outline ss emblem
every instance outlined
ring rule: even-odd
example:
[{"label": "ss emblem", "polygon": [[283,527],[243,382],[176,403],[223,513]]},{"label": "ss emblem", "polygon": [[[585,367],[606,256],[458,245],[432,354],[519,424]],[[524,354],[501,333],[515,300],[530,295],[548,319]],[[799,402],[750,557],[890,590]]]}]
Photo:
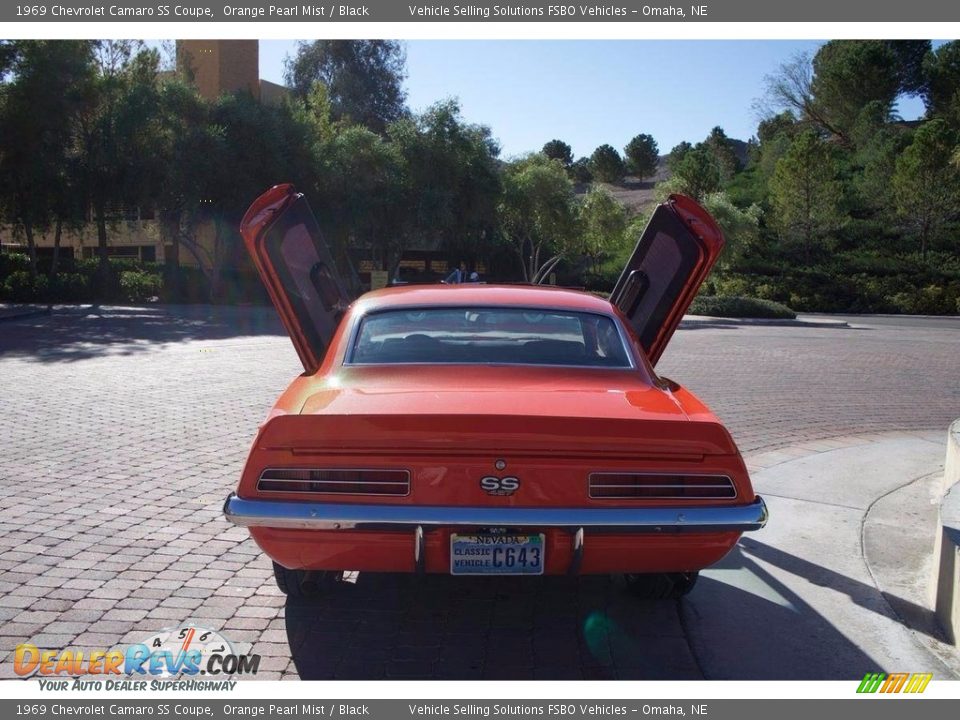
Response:
[{"label": "ss emblem", "polygon": [[512,476],[501,477],[491,476],[486,476],[480,479],[480,487],[489,494],[494,495],[512,495],[515,491],[519,489],[520,483],[519,478]]}]

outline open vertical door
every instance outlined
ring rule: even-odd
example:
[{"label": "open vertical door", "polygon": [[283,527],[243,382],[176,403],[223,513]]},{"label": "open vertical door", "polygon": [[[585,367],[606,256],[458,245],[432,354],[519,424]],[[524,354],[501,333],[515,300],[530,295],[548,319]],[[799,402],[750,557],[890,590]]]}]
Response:
[{"label": "open vertical door", "polygon": [[635,249],[612,292],[610,300],[629,318],[651,364],[656,364],[704,280],[717,260],[724,243],[722,232],[709,213],[692,199],[681,195],[672,195],[656,208]]},{"label": "open vertical door", "polygon": [[314,374],[321,364],[345,310],[352,300],[338,274],[330,251],[323,239],[314,216],[304,196],[288,184],[273,187],[257,198],[244,215],[240,227],[241,235],[272,301],[276,308],[307,373]]}]

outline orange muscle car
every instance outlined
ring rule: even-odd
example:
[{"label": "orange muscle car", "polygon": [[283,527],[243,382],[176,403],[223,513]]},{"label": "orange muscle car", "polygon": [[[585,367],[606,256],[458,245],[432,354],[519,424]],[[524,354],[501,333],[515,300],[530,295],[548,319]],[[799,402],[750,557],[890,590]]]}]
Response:
[{"label": "orange muscle car", "polygon": [[236,492],[228,497],[223,511],[231,522],[245,526],[273,562],[278,586],[292,596],[313,592],[341,571],[450,573],[456,575],[602,573],[621,574],[636,593],[650,597],[677,597],[691,590],[699,571],[724,557],[744,531],[760,529],[768,518],[731,436],[710,410],[689,391],[654,373],[654,367],[724,243],[714,220],[691,199],[675,195],[656,209],[609,301],[581,292],[540,286],[446,285],[393,287],[350,298],[304,197],[287,184],[270,189],[253,203],[242,221],[241,234],[306,370],[280,397],[256,437]]}]

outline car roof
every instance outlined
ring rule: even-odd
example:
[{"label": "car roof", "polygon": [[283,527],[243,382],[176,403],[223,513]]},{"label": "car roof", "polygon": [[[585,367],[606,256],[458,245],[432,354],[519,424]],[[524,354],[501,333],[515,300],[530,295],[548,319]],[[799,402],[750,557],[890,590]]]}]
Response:
[{"label": "car roof", "polygon": [[539,307],[611,314],[611,305],[608,300],[582,291],[539,285],[492,285],[473,283],[457,284],[413,285],[395,286],[370,292],[362,296],[358,301],[368,312],[392,307],[470,305],[514,307]]}]

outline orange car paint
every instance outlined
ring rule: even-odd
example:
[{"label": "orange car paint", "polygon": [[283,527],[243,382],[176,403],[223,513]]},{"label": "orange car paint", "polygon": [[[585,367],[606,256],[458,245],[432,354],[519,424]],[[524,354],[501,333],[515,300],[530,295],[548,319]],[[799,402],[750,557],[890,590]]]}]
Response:
[{"label": "orange car paint", "polygon": [[[409,496],[375,498],[383,504],[570,507],[682,505],[685,501],[588,499],[586,476],[591,471],[641,470],[726,474],[736,482],[737,498],[710,501],[717,505],[750,502],[755,497],[744,465],[728,432],[703,403],[679,385],[658,379],[635,347],[636,369],[602,369],[513,366],[343,366],[349,331],[358,314],[387,307],[455,304],[558,307],[619,315],[602,299],[571,291],[517,287],[406,287],[370,293],[354,304],[342,323],[317,374],[299,376],[278,399],[250,454],[237,491],[240,497],[342,502],[371,502],[371,498],[288,493],[281,495],[259,492],[255,483],[266,467],[377,467],[410,469],[413,480]],[[250,534],[267,555],[284,566],[310,569],[408,572],[413,570],[412,536],[408,533],[253,528]],[[698,570],[720,560],[738,540],[737,532],[654,535],[605,535],[588,538],[580,570],[584,573]],[[503,456],[511,472],[523,478],[524,494],[498,497],[485,494],[475,482]],[[572,535],[562,530],[546,530],[546,573],[564,573],[570,562]],[[426,534],[427,572],[449,572],[449,528]]]}]

